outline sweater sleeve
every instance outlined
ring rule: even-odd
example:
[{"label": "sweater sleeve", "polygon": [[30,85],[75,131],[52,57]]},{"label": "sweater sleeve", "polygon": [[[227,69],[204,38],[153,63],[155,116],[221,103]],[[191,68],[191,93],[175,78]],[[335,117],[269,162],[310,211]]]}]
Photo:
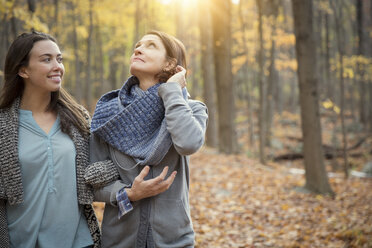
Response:
[{"label": "sweater sleeve", "polygon": [[167,124],[167,129],[171,135],[172,141],[177,152],[181,155],[189,155],[194,153],[203,145],[208,117],[206,105],[199,101],[189,100],[185,100],[182,94],[182,90],[179,84],[174,82],[169,82],[161,85],[158,92],[164,103],[165,109],[165,116]]},{"label": "sweater sleeve", "polygon": [[110,157],[109,149],[108,144],[104,142],[98,137],[93,134],[92,133],[90,141],[90,164],[87,169],[85,175],[85,179],[87,183],[91,184],[94,188],[94,200],[107,203],[117,207],[117,203],[116,196],[117,192],[124,187],[130,187],[130,185],[126,185],[120,180],[120,176],[118,171],[116,167],[113,163]]},{"label": "sweater sleeve", "polygon": [[0,200],[0,241],[1,247],[10,247],[9,237],[7,220],[6,215],[6,201],[4,200]]}]

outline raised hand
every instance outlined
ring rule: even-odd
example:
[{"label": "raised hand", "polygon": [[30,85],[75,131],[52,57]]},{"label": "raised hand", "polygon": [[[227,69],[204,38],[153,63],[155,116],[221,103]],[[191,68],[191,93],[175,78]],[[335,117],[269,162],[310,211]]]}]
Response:
[{"label": "raised hand", "polygon": [[186,82],[186,71],[183,67],[178,65],[176,68],[176,73],[167,80],[167,82],[178,82],[176,83],[180,84],[181,88],[183,88],[185,87],[187,83]]}]

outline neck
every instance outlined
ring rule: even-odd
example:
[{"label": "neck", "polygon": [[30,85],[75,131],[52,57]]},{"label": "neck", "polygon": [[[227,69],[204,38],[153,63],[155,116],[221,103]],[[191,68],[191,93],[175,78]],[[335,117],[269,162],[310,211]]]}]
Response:
[{"label": "neck", "polygon": [[51,99],[51,94],[50,92],[42,93],[35,92],[31,93],[32,92],[25,90],[21,99],[20,108],[25,110],[29,110],[33,112],[33,113],[37,113],[46,112],[47,108],[47,107],[50,103]]},{"label": "neck", "polygon": [[141,78],[137,77],[139,81],[139,86],[141,89],[145,91],[149,88],[153,86],[159,82],[154,78],[150,78],[142,77]]}]

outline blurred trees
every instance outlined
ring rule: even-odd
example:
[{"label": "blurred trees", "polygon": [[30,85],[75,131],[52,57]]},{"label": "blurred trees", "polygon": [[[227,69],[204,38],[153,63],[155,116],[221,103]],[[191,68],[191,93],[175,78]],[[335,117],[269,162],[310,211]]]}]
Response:
[{"label": "blurred trees", "polygon": [[[285,113],[299,114],[299,95],[293,16],[291,0],[198,0],[143,0],[133,1],[99,0],[0,0],[0,80],[2,84],[5,53],[11,42],[18,34],[32,29],[50,33],[57,37],[63,53],[66,72],[63,86],[92,111],[97,100],[105,92],[120,87],[129,75],[128,66],[134,43],[150,29],[158,29],[177,36],[186,44],[188,56],[188,88],[192,97],[206,102],[210,110],[210,128],[207,135],[207,145],[219,147],[220,151],[227,153],[241,151],[254,156],[262,155],[261,162],[272,157],[271,147],[279,146],[271,119],[282,118]],[[372,132],[372,0],[335,1],[331,0],[312,0],[314,13],[313,20],[317,59],[317,73],[320,111],[333,107],[333,118],[341,117],[340,109],[343,104],[345,137],[351,128]],[[339,147],[346,143],[335,138],[332,146]],[[336,21],[336,10],[343,14]],[[337,3],[337,8],[332,7],[332,2]],[[342,127],[335,127],[335,133]],[[208,1],[209,7],[203,7]]]}]

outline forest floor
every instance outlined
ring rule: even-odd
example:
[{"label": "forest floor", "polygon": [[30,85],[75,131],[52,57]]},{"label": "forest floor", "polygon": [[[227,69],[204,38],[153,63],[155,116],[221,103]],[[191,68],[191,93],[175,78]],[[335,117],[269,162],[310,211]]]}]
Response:
[{"label": "forest floor", "polygon": [[[351,176],[345,180],[342,170],[342,159],[330,160],[325,161],[331,187],[335,193],[335,197],[301,193],[295,189],[305,185],[305,180],[302,160],[274,162],[268,161],[267,165],[261,165],[255,157],[255,150],[247,148],[246,134],[244,125],[239,125],[238,134],[240,138],[241,153],[237,155],[229,155],[219,154],[216,150],[204,147],[197,153],[191,156],[191,163],[190,172],[191,176],[190,193],[191,214],[196,235],[196,248],[253,247],[329,247],[333,248],[344,247],[372,247],[372,178],[362,178]],[[301,138],[298,116],[287,115],[275,120],[272,148],[268,150],[268,155],[272,157],[285,153],[294,152],[300,150],[300,142],[292,137]],[[372,145],[372,139],[370,136],[362,145],[350,152],[361,156],[350,156],[349,161],[353,170],[360,171],[366,162],[372,160],[370,152]],[[330,144],[332,134],[338,124],[325,118],[322,122],[323,132],[323,143]],[[352,145],[365,135],[359,132],[354,132],[348,135],[348,141]],[[102,218],[103,204],[95,203],[98,219]],[[338,134],[337,139],[342,140]],[[245,119],[240,122],[245,123]]]},{"label": "forest floor", "polygon": [[190,194],[191,210],[196,236],[197,247],[201,248],[208,247],[317,247],[372,247],[372,179],[350,177],[346,181],[341,173],[334,174],[329,180],[332,188],[337,195],[333,198],[326,196],[298,193],[293,188],[303,186],[305,182],[303,174],[291,173],[291,169],[281,165],[272,163],[267,166],[261,165],[256,161],[241,155],[225,155],[217,154],[212,150],[205,148],[191,158],[191,190]]}]

